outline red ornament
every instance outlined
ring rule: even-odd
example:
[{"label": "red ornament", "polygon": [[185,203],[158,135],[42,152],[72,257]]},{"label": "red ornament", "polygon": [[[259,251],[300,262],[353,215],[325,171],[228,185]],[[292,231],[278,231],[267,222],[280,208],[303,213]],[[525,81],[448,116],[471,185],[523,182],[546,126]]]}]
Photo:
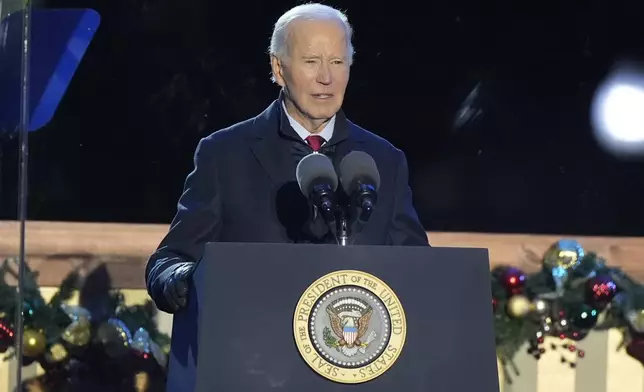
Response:
[{"label": "red ornament", "polygon": [[587,332],[577,330],[573,330],[568,332],[567,335],[568,338],[575,341],[580,341],[582,340],[587,336]]},{"label": "red ornament", "polygon": [[14,332],[12,328],[4,321],[0,319],[0,353],[5,353],[8,349],[10,347],[14,344]]},{"label": "red ornament", "polygon": [[0,321],[0,339],[9,338],[13,338],[14,335],[14,331],[10,328],[8,324],[3,321]]},{"label": "red ornament", "polygon": [[502,276],[502,281],[504,286],[509,293],[513,295],[515,294],[519,294],[525,286],[526,276],[522,271],[517,268],[513,267],[508,267],[504,272]]},{"label": "red ornament", "polygon": [[586,302],[593,305],[595,307],[602,308],[612,301],[617,292],[617,285],[609,276],[596,276],[595,277],[589,278],[586,283]]}]

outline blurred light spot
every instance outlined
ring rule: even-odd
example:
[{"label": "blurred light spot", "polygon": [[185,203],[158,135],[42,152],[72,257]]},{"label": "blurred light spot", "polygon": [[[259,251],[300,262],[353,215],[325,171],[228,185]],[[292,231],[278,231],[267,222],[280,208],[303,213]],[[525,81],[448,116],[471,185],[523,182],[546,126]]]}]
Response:
[{"label": "blurred light spot", "polygon": [[644,71],[632,68],[626,69],[619,69],[603,82],[596,91],[591,110],[591,118],[594,134],[603,148],[616,155],[644,154]]},{"label": "blurred light spot", "polygon": [[459,130],[467,124],[473,123],[477,118],[483,114],[483,110],[480,106],[480,95],[481,83],[479,82],[470,92],[461,104],[461,105],[456,114],[453,123],[453,130]]}]

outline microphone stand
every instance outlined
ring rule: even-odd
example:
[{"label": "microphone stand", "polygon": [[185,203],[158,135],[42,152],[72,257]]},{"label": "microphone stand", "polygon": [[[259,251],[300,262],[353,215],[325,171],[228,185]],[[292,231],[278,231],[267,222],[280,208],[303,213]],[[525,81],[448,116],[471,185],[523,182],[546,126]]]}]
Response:
[{"label": "microphone stand", "polygon": [[339,206],[337,207],[339,212],[339,219],[336,219],[337,225],[337,241],[339,246],[346,246],[353,243],[364,228],[365,224],[369,221],[378,198],[374,187],[366,184],[359,184],[358,190],[348,208],[353,208],[356,210],[355,223],[355,229],[353,233],[351,243],[349,240],[349,226],[346,211]]},{"label": "microphone stand", "polygon": [[348,228],[348,224],[345,211],[340,210],[340,219],[338,220],[337,241],[339,246],[346,246],[348,242],[349,238]]}]

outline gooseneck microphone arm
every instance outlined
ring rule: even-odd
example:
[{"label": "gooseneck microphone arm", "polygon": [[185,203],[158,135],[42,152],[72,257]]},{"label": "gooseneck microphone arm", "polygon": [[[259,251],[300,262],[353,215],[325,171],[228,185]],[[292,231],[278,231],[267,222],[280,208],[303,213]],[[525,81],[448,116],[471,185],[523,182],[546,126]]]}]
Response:
[{"label": "gooseneck microphone arm", "polygon": [[335,192],[330,185],[322,182],[322,183],[312,185],[309,197],[312,203],[317,209],[319,213],[327,223],[329,225],[334,227],[335,225],[336,204],[335,199]]},{"label": "gooseneck microphone arm", "polygon": [[358,181],[356,186],[356,190],[354,194],[355,203],[359,210],[359,214],[358,219],[363,222],[367,222],[371,216],[378,199],[377,192],[374,186],[370,184]]},{"label": "gooseneck microphone arm", "polygon": [[338,245],[342,246],[346,246],[349,241],[349,234],[348,223],[345,211],[340,210],[339,215],[340,213],[340,218],[338,222],[338,226],[337,231],[336,238]]}]

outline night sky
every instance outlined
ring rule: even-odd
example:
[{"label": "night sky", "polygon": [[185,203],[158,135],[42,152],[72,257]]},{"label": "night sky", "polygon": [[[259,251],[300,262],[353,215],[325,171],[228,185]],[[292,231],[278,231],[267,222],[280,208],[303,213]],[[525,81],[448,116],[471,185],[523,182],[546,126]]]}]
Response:
[{"label": "night sky", "polygon": [[[644,162],[615,158],[600,148],[591,133],[589,108],[596,86],[619,60],[641,60],[644,53],[644,2],[635,0],[606,2],[552,1],[539,2],[479,1],[390,2],[327,1],[346,10],[355,29],[356,56],[344,109],[350,120],[388,139],[407,153],[416,206],[427,230],[644,236]],[[91,7],[102,15],[102,24],[51,124],[30,135],[30,170],[29,219],[40,220],[170,223],[199,139],[216,130],[260,113],[277,96],[278,88],[270,82],[267,50],[273,22],[297,1],[238,1],[225,5],[220,1],[63,0],[45,4],[57,8]],[[2,140],[2,179],[0,220],[16,217],[17,141],[5,135]],[[458,117],[468,96],[466,118]]]}]

